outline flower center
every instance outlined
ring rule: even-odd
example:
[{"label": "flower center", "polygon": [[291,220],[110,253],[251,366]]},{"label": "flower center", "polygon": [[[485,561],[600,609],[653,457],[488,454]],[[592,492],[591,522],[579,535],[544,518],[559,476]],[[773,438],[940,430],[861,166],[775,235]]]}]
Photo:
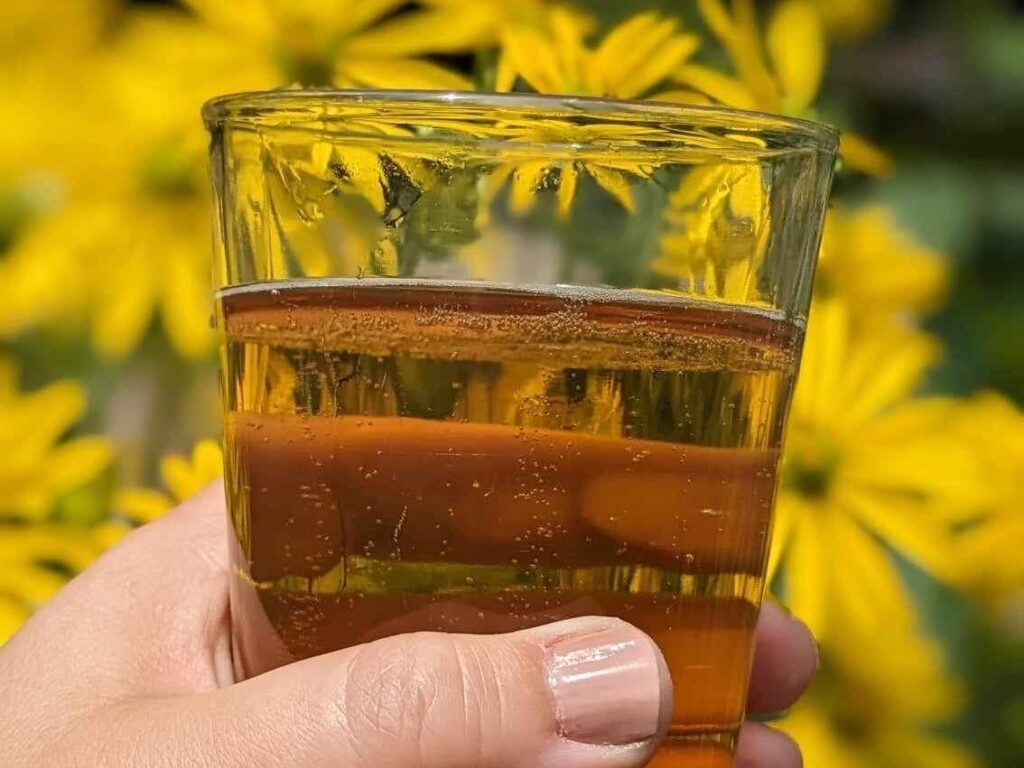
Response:
[{"label": "flower center", "polygon": [[279,65],[287,84],[299,84],[304,87],[328,87],[334,85],[335,68],[331,57],[311,51],[293,51],[282,51],[279,56]]},{"label": "flower center", "polygon": [[807,467],[798,465],[793,468],[791,478],[792,486],[802,495],[811,498],[822,498],[827,497],[831,479],[831,473],[824,467]]},{"label": "flower center", "polygon": [[836,696],[832,701],[836,703],[831,714],[833,726],[837,733],[845,742],[856,747],[862,747],[871,742],[876,735],[879,725],[879,712],[882,707],[881,702],[875,701],[868,691],[862,690],[852,694],[848,691],[836,691]]},{"label": "flower center", "polygon": [[821,499],[828,496],[840,459],[838,451],[831,441],[824,437],[809,437],[801,439],[795,435],[787,447],[782,474],[783,483],[792,490],[809,499]]}]

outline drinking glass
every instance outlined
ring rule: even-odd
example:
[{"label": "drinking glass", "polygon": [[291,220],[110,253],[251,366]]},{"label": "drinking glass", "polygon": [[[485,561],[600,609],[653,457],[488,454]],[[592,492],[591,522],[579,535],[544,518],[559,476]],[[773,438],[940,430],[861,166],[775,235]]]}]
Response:
[{"label": "drinking glass", "polygon": [[496,94],[291,90],[226,96],[206,104],[215,204],[215,273],[233,572],[231,603],[235,672],[245,678],[291,661],[397,633],[425,630],[491,634],[590,613],[619,616],[648,633],[662,649],[676,686],[669,739],[652,766],[728,766],[744,711],[756,618],[763,592],[779,457],[801,349],[813,271],[837,144],[833,131],[812,123],[761,114],[667,104]]}]

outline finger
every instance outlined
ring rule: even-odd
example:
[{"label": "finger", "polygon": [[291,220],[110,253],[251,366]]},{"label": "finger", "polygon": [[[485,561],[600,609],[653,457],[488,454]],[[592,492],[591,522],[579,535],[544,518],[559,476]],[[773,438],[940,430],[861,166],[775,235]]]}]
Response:
[{"label": "finger", "polygon": [[217,480],[157,520],[135,531],[121,542],[110,554],[115,566],[121,557],[134,564],[140,561],[147,563],[150,570],[167,566],[168,570],[179,571],[186,566],[193,575],[201,577],[223,574],[228,568],[228,523],[223,483]]},{"label": "finger", "polygon": [[804,624],[771,601],[766,601],[762,609],[756,632],[755,659],[751,679],[747,710],[753,713],[764,714],[781,712],[792,706],[807,687],[816,672],[818,664],[818,652],[817,645]]},{"label": "finger", "polygon": [[803,764],[801,752],[795,741],[785,733],[759,723],[746,723],[741,730],[735,763],[736,768],[801,768]]},{"label": "finger", "polygon": [[62,651],[53,658],[66,659],[71,669],[54,673],[76,680],[97,699],[105,695],[162,695],[212,689],[232,682],[228,628],[227,529],[223,490],[218,482],[162,518],[133,532],[74,580],[31,619],[18,641],[32,645],[51,640],[59,643]]},{"label": "finger", "polygon": [[176,718],[189,724],[194,753],[205,755],[220,768],[286,763],[297,768],[592,768],[628,768],[645,765],[665,732],[671,716],[671,683],[663,658],[650,638],[621,620],[597,617],[576,619],[504,635],[481,636],[427,633],[399,636],[298,662],[222,690],[186,700]]}]

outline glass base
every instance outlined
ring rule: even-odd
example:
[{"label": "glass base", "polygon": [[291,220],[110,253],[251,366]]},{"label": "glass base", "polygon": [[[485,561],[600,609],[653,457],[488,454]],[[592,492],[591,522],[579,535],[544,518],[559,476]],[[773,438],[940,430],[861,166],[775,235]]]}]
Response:
[{"label": "glass base", "polygon": [[738,738],[738,728],[725,731],[705,732],[698,734],[670,734],[655,756],[648,764],[648,768],[732,768],[735,748]]}]

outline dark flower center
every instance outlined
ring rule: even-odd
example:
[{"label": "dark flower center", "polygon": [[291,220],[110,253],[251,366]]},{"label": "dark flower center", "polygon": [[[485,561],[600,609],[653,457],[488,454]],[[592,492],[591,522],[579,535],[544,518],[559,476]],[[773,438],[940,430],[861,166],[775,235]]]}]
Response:
[{"label": "dark flower center", "polygon": [[839,463],[839,455],[835,447],[825,438],[793,440],[787,448],[785,460],[782,471],[783,486],[807,498],[814,500],[828,497]]},{"label": "dark flower center", "polygon": [[285,81],[289,85],[300,85],[304,87],[328,87],[334,84],[335,67],[329,56],[308,53],[282,52],[279,57],[280,65]]}]

